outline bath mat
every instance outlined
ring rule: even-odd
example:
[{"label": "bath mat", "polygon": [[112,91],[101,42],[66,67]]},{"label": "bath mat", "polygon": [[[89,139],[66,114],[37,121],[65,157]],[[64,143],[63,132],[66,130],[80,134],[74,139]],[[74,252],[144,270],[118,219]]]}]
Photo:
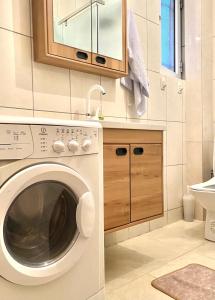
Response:
[{"label": "bath mat", "polygon": [[152,286],[171,297],[176,300],[215,300],[215,270],[206,267],[198,264],[191,264],[183,268],[168,274],[160,277],[152,281]]}]

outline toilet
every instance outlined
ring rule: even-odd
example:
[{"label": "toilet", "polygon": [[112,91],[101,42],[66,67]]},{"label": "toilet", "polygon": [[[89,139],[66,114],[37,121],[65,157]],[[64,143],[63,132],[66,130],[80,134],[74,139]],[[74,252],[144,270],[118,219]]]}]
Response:
[{"label": "toilet", "polygon": [[[214,241],[215,243],[215,177],[212,177],[211,179],[206,182],[190,186],[190,191],[192,192],[196,199],[200,204],[206,211],[205,235],[206,240]],[[215,143],[214,143],[213,164],[213,170],[215,173]]]}]

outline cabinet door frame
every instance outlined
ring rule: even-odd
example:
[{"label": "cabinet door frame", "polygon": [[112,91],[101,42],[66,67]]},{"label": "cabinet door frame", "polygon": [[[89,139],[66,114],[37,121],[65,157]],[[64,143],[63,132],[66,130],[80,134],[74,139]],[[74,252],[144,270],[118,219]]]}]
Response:
[{"label": "cabinet door frame", "polygon": [[[121,226],[127,225],[130,221],[130,148],[128,144],[104,144],[104,203],[104,226],[105,231],[112,230]],[[126,154],[117,155],[117,149],[126,149]],[[117,166],[117,169],[110,163],[115,162],[115,166]],[[114,176],[117,175],[117,177]]]},{"label": "cabinet door frame", "polygon": [[[149,218],[162,215],[164,213],[163,192],[163,145],[158,143],[149,144],[145,143],[130,144],[130,159],[131,167],[130,171],[131,205],[131,222],[135,222]],[[135,149],[143,149],[140,155],[134,153]],[[156,159],[158,160],[156,165]],[[142,183],[140,186],[140,181]],[[159,182],[159,185],[156,184]]]},{"label": "cabinet door frame", "polygon": [[[126,14],[127,6],[127,0],[122,0],[123,8],[123,53],[123,62],[112,59],[114,61],[110,62],[111,58],[106,58],[107,64],[108,65],[102,66],[98,64],[93,64],[93,57],[95,54],[54,42],[53,23],[53,0],[32,0],[33,29],[34,45],[34,55],[35,61],[60,67],[72,69],[89,73],[97,74],[113,78],[118,78],[126,76],[128,72],[127,38],[127,12]],[[77,51],[85,52],[88,58],[84,60],[77,57]]]},{"label": "cabinet door frame", "polygon": [[[119,70],[119,71],[128,73],[128,64],[127,45],[127,4],[126,0],[122,0],[122,48],[123,52],[122,55],[123,59],[122,60],[118,60],[107,56],[101,55],[98,53],[96,53],[92,52],[92,64],[95,65],[102,67]],[[104,58],[105,62],[103,65],[98,63],[96,60],[97,60],[97,56],[98,57]]]}]

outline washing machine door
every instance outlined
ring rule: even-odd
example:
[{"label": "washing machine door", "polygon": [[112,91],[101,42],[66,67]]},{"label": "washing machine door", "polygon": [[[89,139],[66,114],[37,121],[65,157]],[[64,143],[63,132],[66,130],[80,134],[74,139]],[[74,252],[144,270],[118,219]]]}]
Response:
[{"label": "washing machine door", "polygon": [[59,164],[37,164],[29,167],[19,172],[10,178],[0,189],[0,273],[3,277],[12,282],[23,285],[37,285],[46,283],[62,275],[70,269],[80,258],[83,252],[87,250],[87,243],[94,231],[95,215],[95,207],[93,195],[84,179],[76,172],[70,168]]}]

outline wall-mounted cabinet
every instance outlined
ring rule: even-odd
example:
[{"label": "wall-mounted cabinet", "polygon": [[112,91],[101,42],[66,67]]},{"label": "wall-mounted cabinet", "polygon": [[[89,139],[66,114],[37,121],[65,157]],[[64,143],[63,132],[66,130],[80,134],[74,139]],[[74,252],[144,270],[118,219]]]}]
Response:
[{"label": "wall-mounted cabinet", "polygon": [[105,231],[113,231],[144,222],[148,220],[157,218],[163,215],[163,133],[159,131],[129,130],[119,129],[104,129],[104,199]]},{"label": "wall-mounted cabinet", "polygon": [[79,1],[75,0],[33,0],[33,20],[34,42],[34,55],[36,61],[66,68],[117,78],[125,76],[128,70],[127,55],[126,30],[126,0],[83,0]]}]

